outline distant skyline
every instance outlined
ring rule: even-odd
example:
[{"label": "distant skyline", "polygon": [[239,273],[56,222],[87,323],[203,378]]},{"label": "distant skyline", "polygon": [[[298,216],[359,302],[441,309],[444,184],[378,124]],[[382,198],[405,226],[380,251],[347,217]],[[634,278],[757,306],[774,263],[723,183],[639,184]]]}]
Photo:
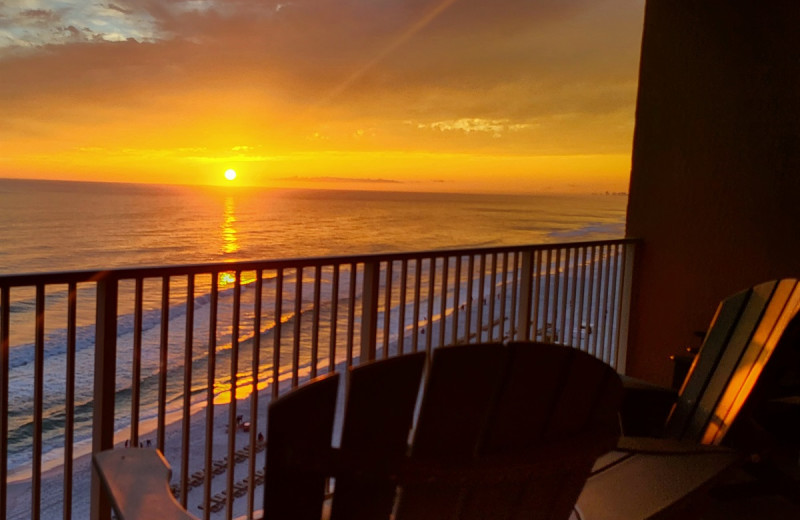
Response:
[{"label": "distant skyline", "polygon": [[[620,192],[628,189],[643,6],[640,0],[318,0],[275,2],[256,0],[123,0],[87,4],[58,0],[0,1],[0,177],[181,184],[225,184],[291,187],[466,192]],[[236,169],[236,180],[227,181],[223,173]]]}]

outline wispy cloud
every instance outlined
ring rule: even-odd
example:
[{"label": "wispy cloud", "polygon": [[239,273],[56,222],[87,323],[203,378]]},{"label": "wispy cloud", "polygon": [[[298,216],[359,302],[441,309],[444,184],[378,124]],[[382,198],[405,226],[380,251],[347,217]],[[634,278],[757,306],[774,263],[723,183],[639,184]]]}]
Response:
[{"label": "wispy cloud", "polygon": [[147,10],[131,8],[123,5],[88,2],[67,2],[51,0],[30,0],[21,5],[5,3],[0,4],[0,50],[27,49],[52,45],[108,41],[125,41],[129,39],[141,42],[158,40],[160,36],[156,20]]},{"label": "wispy cloud", "polygon": [[428,123],[417,123],[417,128],[438,130],[443,132],[454,131],[464,132],[468,134],[473,132],[490,134],[496,138],[501,138],[505,132],[516,132],[532,128],[538,125],[527,123],[512,123],[507,119],[494,119],[494,120],[479,118],[460,118],[460,119],[444,121],[436,121]]},{"label": "wispy cloud", "polygon": [[355,183],[378,184],[403,184],[402,181],[390,179],[372,178],[360,178],[340,177],[322,176],[314,177],[293,176],[276,179],[283,182],[317,183]]}]

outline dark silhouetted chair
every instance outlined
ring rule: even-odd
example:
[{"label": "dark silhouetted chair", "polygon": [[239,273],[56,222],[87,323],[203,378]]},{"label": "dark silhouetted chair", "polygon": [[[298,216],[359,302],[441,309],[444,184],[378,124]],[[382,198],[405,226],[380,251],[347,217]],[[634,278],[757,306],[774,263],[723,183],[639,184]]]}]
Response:
[{"label": "dark silhouetted chair", "polygon": [[[473,345],[438,348],[433,353],[418,410],[415,414],[426,356],[421,352],[367,364],[350,370],[340,447],[331,447],[339,374],[330,374],[310,382],[272,403],[269,410],[264,511],[264,519],[389,519],[457,519],[522,518],[567,519],[597,458],[615,446],[618,438],[618,412],[622,389],[619,377],[610,367],[588,355],[565,346],[514,343],[507,345]],[[113,483],[124,470],[129,451],[135,456],[143,450],[115,450],[96,455],[95,459],[120,519],[141,518],[144,513],[131,506],[135,478],[125,477],[123,485]],[[332,500],[326,502],[326,481],[335,477]],[[416,416],[412,441],[408,440]]]},{"label": "dark silhouetted chair", "polygon": [[[684,518],[694,498],[707,488],[741,456],[762,456],[770,447],[760,426],[754,423],[755,412],[771,394],[787,355],[795,358],[800,338],[800,287],[797,280],[785,279],[761,284],[725,299],[719,306],[703,343],[678,394],[626,377],[622,421],[624,433],[647,434],[661,439],[623,437],[617,450],[599,460],[577,507],[588,520],[608,518]],[[670,412],[661,416],[660,427],[654,432],[653,410],[664,410],[666,402],[672,406]],[[717,448],[722,442],[736,449],[736,453]]]}]

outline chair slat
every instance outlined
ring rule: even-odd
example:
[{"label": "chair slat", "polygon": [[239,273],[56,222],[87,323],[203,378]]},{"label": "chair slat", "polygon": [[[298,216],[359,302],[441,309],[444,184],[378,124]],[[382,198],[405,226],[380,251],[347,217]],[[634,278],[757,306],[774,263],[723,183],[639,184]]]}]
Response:
[{"label": "chair slat", "polygon": [[684,381],[677,401],[667,420],[665,431],[666,435],[673,438],[679,438],[683,436],[693,415],[711,376],[716,369],[717,364],[725,349],[744,309],[748,303],[751,291],[747,290],[738,293],[721,302],[712,321],[707,335]]},{"label": "chair slat", "polygon": [[555,398],[559,393],[564,384],[564,373],[568,370],[572,349],[565,347],[545,347],[539,344],[517,344],[513,343],[509,345],[511,360],[502,393],[498,400],[495,413],[483,447],[483,454],[496,453],[513,449],[526,450],[539,444],[556,405]]},{"label": "chair slat", "polygon": [[[600,453],[613,447],[616,429],[611,436],[593,435],[569,443],[569,438],[583,434],[590,427],[601,423],[608,434],[613,429],[621,395],[621,382],[612,369],[593,357],[568,347],[530,343],[513,343],[509,345],[510,354],[508,368],[481,452],[484,457],[512,454],[522,462],[545,446],[551,446],[563,455],[565,449],[577,457],[568,462],[562,457],[562,464],[548,467],[545,463],[534,465],[527,477],[496,484],[473,486],[464,502],[462,518],[466,519],[497,518],[526,518],[540,516],[544,518],[567,518],[595,459]],[[582,416],[575,421],[565,419],[570,415],[560,413],[561,407],[575,407],[575,414]],[[552,442],[556,440],[563,444],[556,449]]]},{"label": "chair slat", "polygon": [[[434,353],[411,450],[412,459],[433,462],[462,464],[474,458],[494,405],[500,383],[504,376],[507,364],[507,350],[499,345],[466,345],[436,349]],[[460,486],[451,483],[438,482],[427,485],[416,483],[404,486],[396,515],[397,520],[410,519],[414,520],[453,518],[457,516],[461,495]]]},{"label": "chair slat", "polygon": [[723,349],[716,364],[715,369],[707,378],[706,386],[701,395],[698,396],[694,411],[689,419],[685,431],[677,438],[684,438],[694,440],[700,440],[703,431],[713,417],[714,411],[722,393],[728,385],[734,373],[745,358],[749,357],[748,352],[754,345],[756,331],[765,326],[771,329],[777,317],[774,312],[766,313],[771,304],[776,285],[772,282],[751,288],[747,302],[741,313],[734,329]]},{"label": "chair slat", "polygon": [[397,468],[401,459],[406,454],[426,353],[420,352],[352,368],[349,375],[348,391],[341,445],[340,449],[343,460],[351,461],[355,464],[385,461],[387,474],[382,479],[376,475],[340,474],[336,476],[335,492],[332,505],[331,520],[351,520],[388,518],[391,513],[395,496],[396,482],[389,478],[393,468]]},{"label": "chair slat", "polygon": [[330,373],[296,389],[285,396],[271,403],[268,411],[266,467],[264,494],[264,520],[280,520],[291,518],[295,520],[319,520],[322,510],[327,474],[321,466],[318,470],[313,468],[315,461],[326,459],[330,451],[339,375]]},{"label": "chair slat", "polygon": [[785,330],[796,314],[800,303],[800,288],[795,280],[782,280],[777,287],[768,307],[747,351],[743,354],[737,367],[719,398],[713,414],[703,433],[702,442],[707,443],[719,444],[760,379],[761,374],[782,339],[785,339]]}]

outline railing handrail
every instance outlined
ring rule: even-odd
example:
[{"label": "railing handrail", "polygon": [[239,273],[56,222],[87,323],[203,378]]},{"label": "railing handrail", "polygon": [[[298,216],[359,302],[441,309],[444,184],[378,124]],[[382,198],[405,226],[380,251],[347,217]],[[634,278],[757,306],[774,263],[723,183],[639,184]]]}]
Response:
[{"label": "railing handrail", "polygon": [[499,253],[508,251],[531,252],[561,247],[575,248],[614,244],[633,244],[641,241],[637,237],[588,241],[560,242],[537,244],[433,249],[408,252],[376,253],[365,253],[353,255],[335,255],[227,262],[217,262],[158,266],[124,267],[105,269],[62,271],[50,271],[13,274],[0,274],[0,287],[13,287],[54,284],[93,282],[110,279],[121,280],[140,277],[144,278],[196,274],[206,274],[214,272],[261,270],[324,266],[328,265],[426,259],[433,257]]}]

